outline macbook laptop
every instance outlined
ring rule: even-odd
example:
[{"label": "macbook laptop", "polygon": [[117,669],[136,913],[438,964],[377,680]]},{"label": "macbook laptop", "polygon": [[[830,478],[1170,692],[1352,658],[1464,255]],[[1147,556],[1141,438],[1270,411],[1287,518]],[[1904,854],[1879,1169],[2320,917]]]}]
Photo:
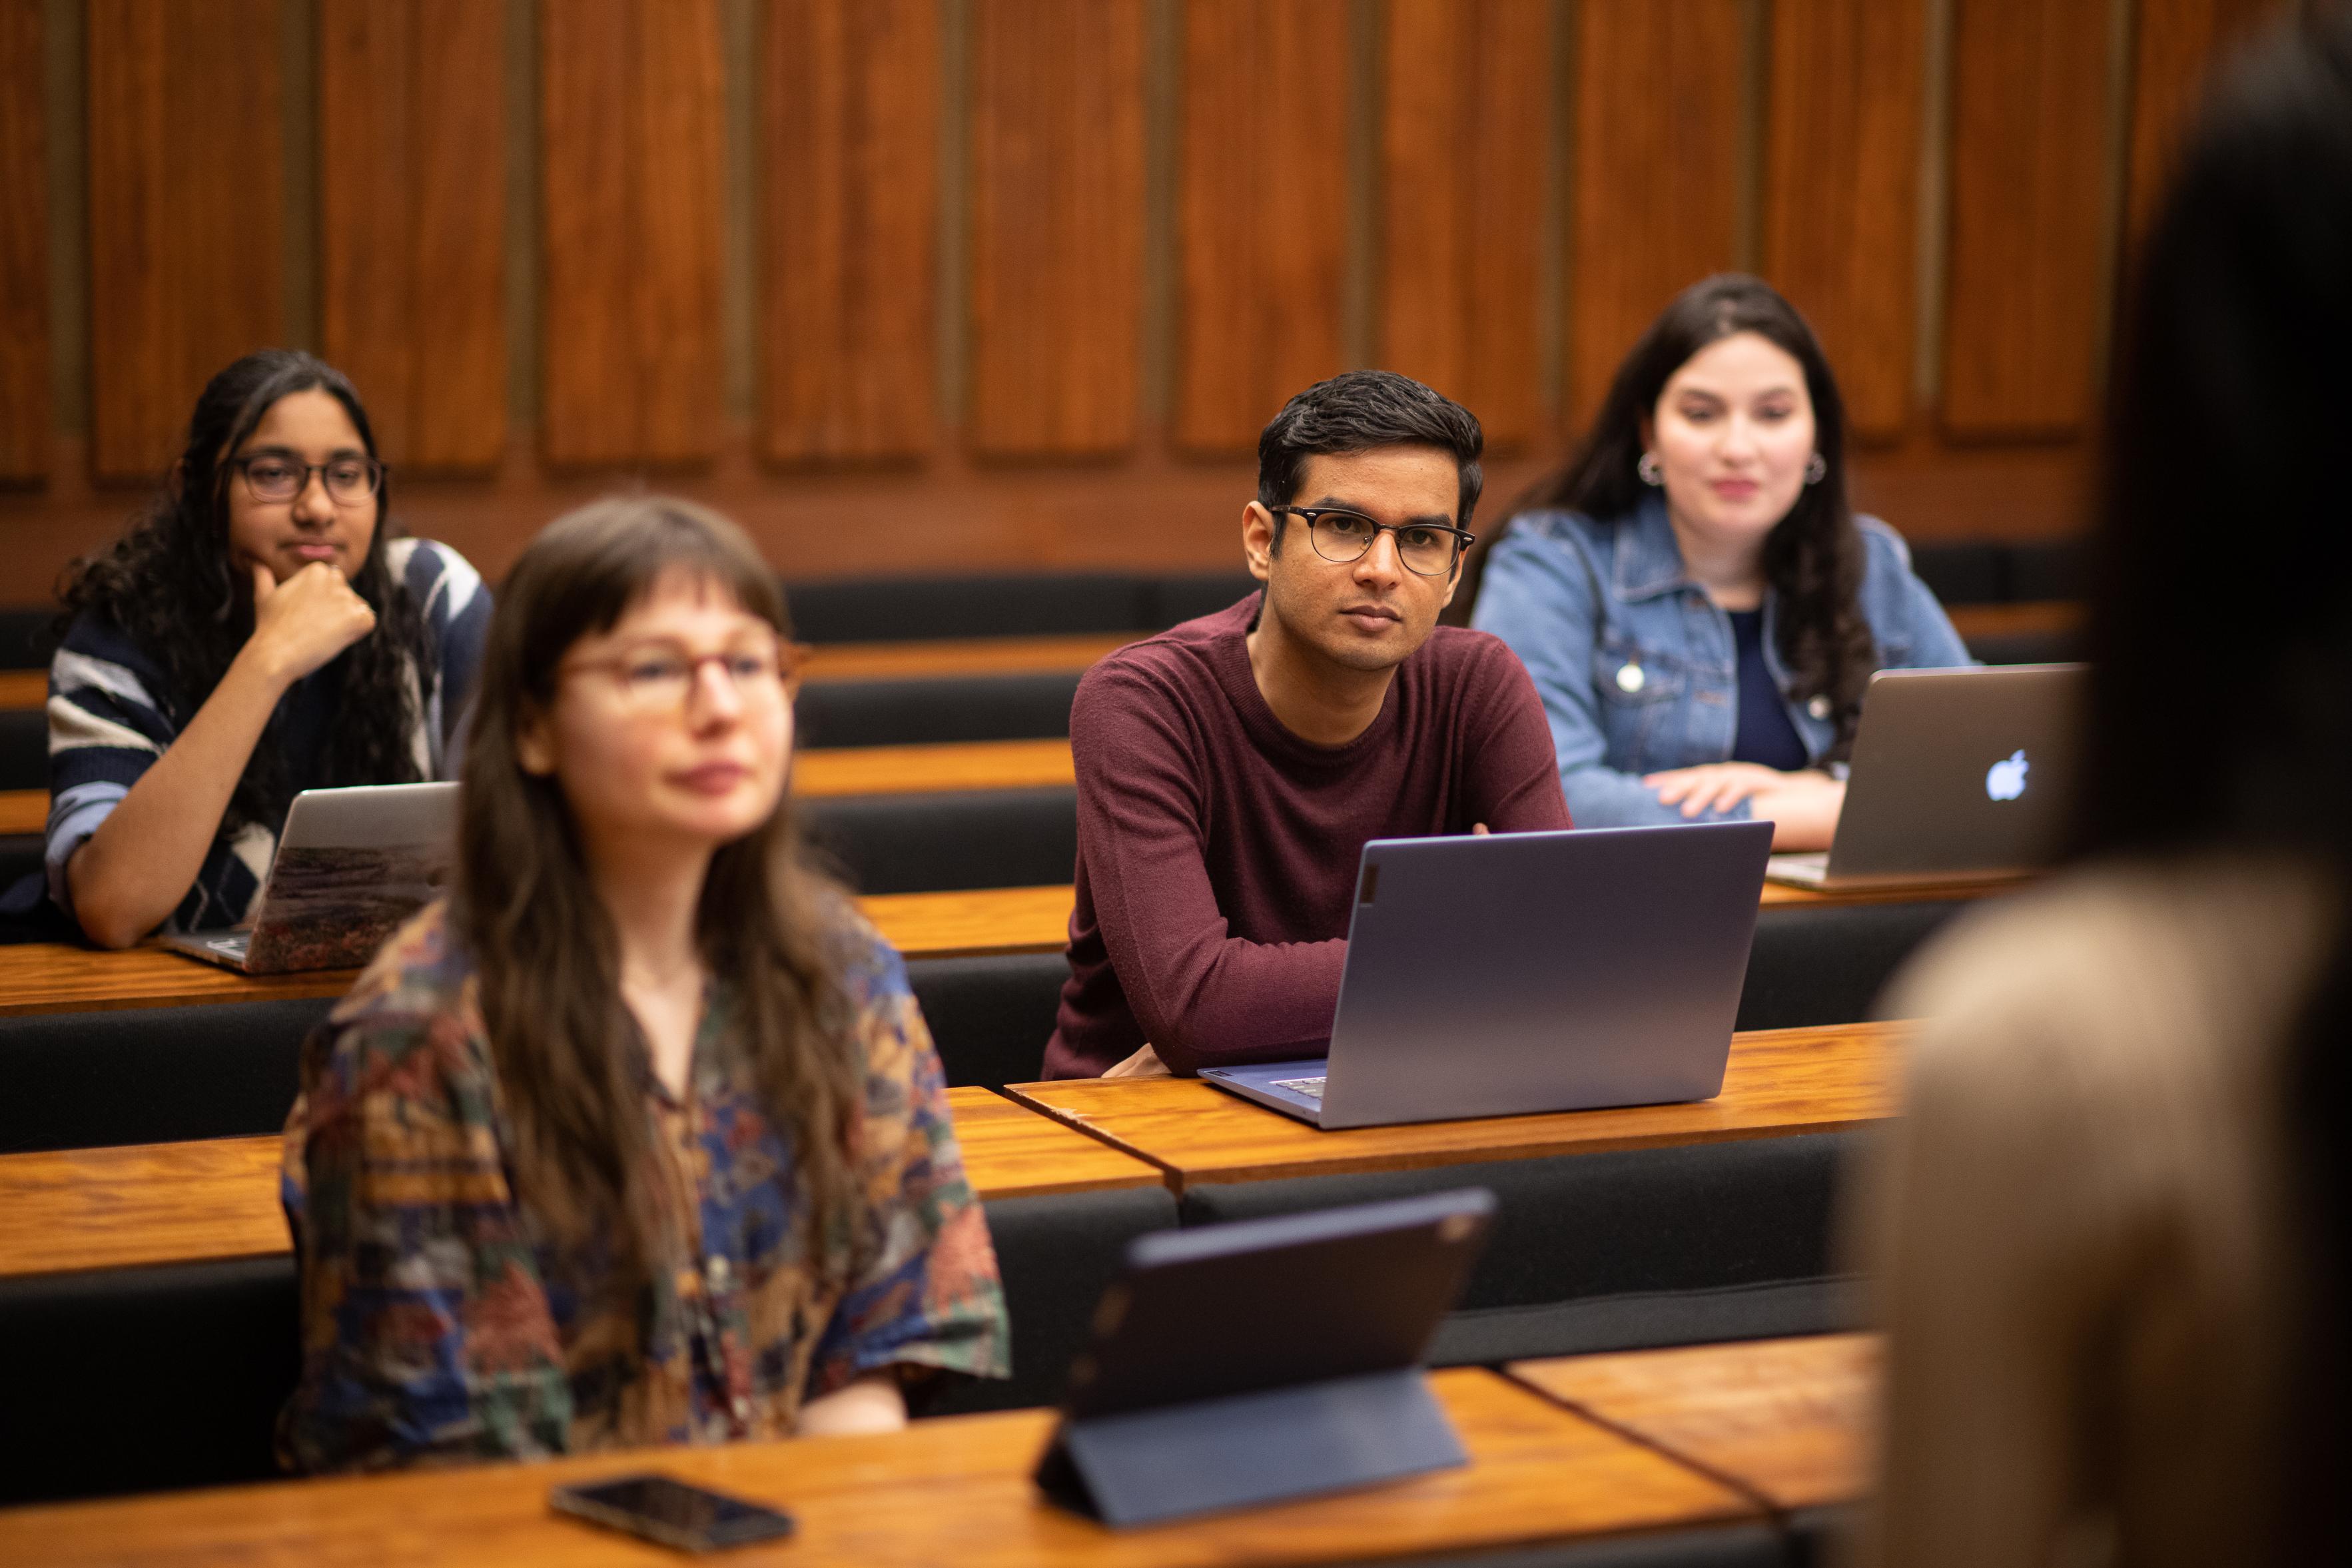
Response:
[{"label": "macbook laptop", "polygon": [[1766,822],[1371,841],[1365,846],[1328,1058],[1202,1071],[1219,1088],[1328,1129],[1706,1099],[1719,1092],[1753,934],[1772,828]]},{"label": "macbook laptop", "polygon": [[2079,663],[1878,672],[1866,689],[1844,802],[1832,846],[1827,852],[1774,855],[1768,874],[1775,880],[1815,888],[1943,883],[2011,879],[2050,865],[2062,845],[2079,752],[2088,668]]},{"label": "macbook laptop", "polygon": [[453,858],[457,787],[454,782],[308,790],[293,799],[249,927],[164,935],[162,943],[175,951],[256,975],[365,964],[399,924],[440,893]]}]

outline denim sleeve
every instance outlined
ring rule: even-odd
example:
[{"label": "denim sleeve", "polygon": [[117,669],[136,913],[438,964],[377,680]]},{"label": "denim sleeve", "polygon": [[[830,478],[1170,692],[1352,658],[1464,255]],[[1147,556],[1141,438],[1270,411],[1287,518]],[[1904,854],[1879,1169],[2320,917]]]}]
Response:
[{"label": "denim sleeve", "polygon": [[1975,661],[1931,589],[1912,570],[1907,546],[1891,527],[1874,518],[1857,518],[1867,549],[1867,570],[1863,604],[1886,668],[1930,668],[1973,665]]},{"label": "denim sleeve", "polygon": [[[1593,654],[1601,627],[1599,588],[1589,563],[1570,542],[1515,526],[1499,541],[1487,562],[1472,619],[1473,627],[1494,634],[1513,649],[1528,670],[1542,701],[1570,816],[1578,827],[1669,825],[1686,821],[1677,807],[1663,804],[1637,774],[1612,769],[1594,683]],[[1706,820],[1745,820],[1748,810],[1744,802],[1728,813],[1708,814]]]}]

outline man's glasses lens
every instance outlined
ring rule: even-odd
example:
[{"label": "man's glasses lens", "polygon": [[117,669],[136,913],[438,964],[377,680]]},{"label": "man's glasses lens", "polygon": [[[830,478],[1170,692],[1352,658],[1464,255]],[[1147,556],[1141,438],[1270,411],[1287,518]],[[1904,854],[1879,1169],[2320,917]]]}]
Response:
[{"label": "man's glasses lens", "polygon": [[[1312,517],[1309,533],[1317,553],[1336,563],[1353,563],[1368,552],[1382,529],[1372,519],[1350,512],[1325,511]],[[1457,548],[1457,534],[1450,529],[1426,526],[1407,526],[1393,530],[1400,561],[1409,570],[1423,575],[1442,575],[1452,568]]]}]

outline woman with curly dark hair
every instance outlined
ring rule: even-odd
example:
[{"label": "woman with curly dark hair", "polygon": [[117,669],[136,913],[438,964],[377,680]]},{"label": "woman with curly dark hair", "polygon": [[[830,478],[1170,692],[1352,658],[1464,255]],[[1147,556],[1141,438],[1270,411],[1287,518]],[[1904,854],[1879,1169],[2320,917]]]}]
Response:
[{"label": "woman with curly dark hair", "polygon": [[1843,800],[1843,770],[1867,678],[1878,668],[1968,664],[1968,653],[1892,529],[1851,511],[1844,485],[1843,404],[1812,331],[1780,295],[1755,277],[1721,274],[1691,286],[1666,307],[1622,363],[1582,451],[1523,500],[1516,516],[1469,563],[1455,614],[1507,642],[1527,666],[1547,707],[1568,804],[1579,826],[1632,826],[1688,819],[1769,818],[1778,848],[1827,847]]},{"label": "woman with curly dark hair", "polygon": [[51,669],[48,702],[51,792],[46,857],[51,898],[99,944],[125,947],[168,921],[184,930],[232,925],[248,915],[292,795],[308,787],[413,782],[449,775],[448,743],[469,696],[489,606],[478,574],[453,550],[394,534],[384,476],[360,397],[341,373],[307,353],[272,349],[246,356],[215,374],[197,400],[183,453],[150,510],[114,545],[70,568],[63,596],[72,619]]}]

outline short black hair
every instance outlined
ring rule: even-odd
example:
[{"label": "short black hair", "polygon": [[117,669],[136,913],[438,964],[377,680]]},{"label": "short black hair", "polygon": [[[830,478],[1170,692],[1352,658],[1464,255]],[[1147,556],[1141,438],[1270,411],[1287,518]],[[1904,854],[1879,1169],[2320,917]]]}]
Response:
[{"label": "short black hair", "polygon": [[[1468,530],[1482,485],[1483,433],[1476,418],[1465,408],[1414,379],[1389,371],[1359,369],[1320,381],[1291,397],[1260,436],[1258,500],[1268,509],[1295,501],[1307,458],[1318,454],[1348,454],[1398,445],[1430,446],[1450,453],[1458,466],[1459,493],[1455,525]],[[1275,546],[1278,548],[1285,517],[1276,516]]]}]

